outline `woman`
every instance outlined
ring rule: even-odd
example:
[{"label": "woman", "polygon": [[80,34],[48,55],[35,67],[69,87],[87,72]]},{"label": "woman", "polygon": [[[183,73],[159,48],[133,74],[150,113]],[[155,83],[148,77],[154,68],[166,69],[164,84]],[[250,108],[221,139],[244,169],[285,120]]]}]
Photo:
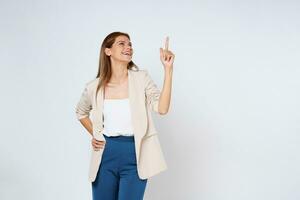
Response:
[{"label": "woman", "polygon": [[129,34],[120,32],[112,32],[104,40],[101,47],[98,74],[95,79],[87,83],[76,108],[77,118],[86,129],[92,135],[92,147],[89,179],[92,183],[93,200],[139,200],[143,199],[145,189],[148,178],[153,176],[167,169],[167,167],[160,145],[155,127],[151,115],[151,111],[164,115],[168,112],[170,103],[174,55],[168,48],[169,38],[166,38],[164,49],[160,48],[160,58],[164,68],[164,83],[162,91],[158,89],[146,70],[139,70],[132,60],[133,50]]}]

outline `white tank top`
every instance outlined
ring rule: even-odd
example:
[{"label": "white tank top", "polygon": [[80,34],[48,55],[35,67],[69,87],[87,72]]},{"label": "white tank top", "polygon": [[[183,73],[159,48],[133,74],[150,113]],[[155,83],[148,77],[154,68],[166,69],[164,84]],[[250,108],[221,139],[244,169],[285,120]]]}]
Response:
[{"label": "white tank top", "polygon": [[103,121],[104,127],[103,134],[107,135],[108,136],[117,136],[121,135],[126,136],[132,136],[134,135],[132,127],[130,108],[129,102],[129,98],[124,98],[126,99],[104,99],[103,112],[104,119]]}]

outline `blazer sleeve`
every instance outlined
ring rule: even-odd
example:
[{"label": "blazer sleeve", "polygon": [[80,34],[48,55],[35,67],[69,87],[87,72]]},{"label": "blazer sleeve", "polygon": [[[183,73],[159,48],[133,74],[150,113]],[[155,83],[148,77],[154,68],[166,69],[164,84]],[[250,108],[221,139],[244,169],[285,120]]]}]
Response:
[{"label": "blazer sleeve", "polygon": [[85,85],[85,87],[82,93],[79,101],[76,106],[76,115],[78,120],[83,119],[81,118],[89,117],[89,114],[92,108],[92,104],[90,99],[87,87],[87,85]]},{"label": "blazer sleeve", "polygon": [[144,79],[145,87],[144,85],[145,91],[146,101],[148,106],[152,109],[151,110],[157,113],[159,113],[158,111],[158,107],[160,95],[161,92],[157,86],[152,79],[147,70],[145,70]]}]

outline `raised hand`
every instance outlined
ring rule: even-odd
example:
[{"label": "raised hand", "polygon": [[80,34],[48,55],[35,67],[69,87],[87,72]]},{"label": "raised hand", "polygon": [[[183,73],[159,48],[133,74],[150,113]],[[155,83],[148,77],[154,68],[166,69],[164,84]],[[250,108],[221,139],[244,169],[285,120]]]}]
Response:
[{"label": "raised hand", "polygon": [[166,70],[170,70],[172,69],[175,56],[169,49],[169,37],[166,37],[165,44],[165,48],[160,48],[160,59],[165,69]]}]

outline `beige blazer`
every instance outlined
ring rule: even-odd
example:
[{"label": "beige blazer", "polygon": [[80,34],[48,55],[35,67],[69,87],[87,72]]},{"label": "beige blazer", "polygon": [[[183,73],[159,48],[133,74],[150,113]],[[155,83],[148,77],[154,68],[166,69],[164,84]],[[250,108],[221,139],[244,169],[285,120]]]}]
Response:
[{"label": "beige blazer", "polygon": [[[167,165],[159,141],[158,134],[153,122],[151,111],[158,113],[158,106],[160,91],[149,75],[147,70],[136,70],[128,69],[129,99],[135,142],[135,148],[138,174],[141,179],[146,179],[159,173],[167,169]],[[80,99],[76,107],[76,115],[78,120],[89,116],[93,125],[93,136],[98,140],[106,141],[103,135],[103,119],[102,115],[103,107],[103,100],[104,96],[102,87],[98,92],[97,101],[96,103],[95,98],[96,90],[99,78],[97,78],[85,84],[86,85]],[[91,150],[91,156],[89,172],[89,181],[93,182],[95,180],[101,161],[103,151],[105,147],[97,151]]]}]

